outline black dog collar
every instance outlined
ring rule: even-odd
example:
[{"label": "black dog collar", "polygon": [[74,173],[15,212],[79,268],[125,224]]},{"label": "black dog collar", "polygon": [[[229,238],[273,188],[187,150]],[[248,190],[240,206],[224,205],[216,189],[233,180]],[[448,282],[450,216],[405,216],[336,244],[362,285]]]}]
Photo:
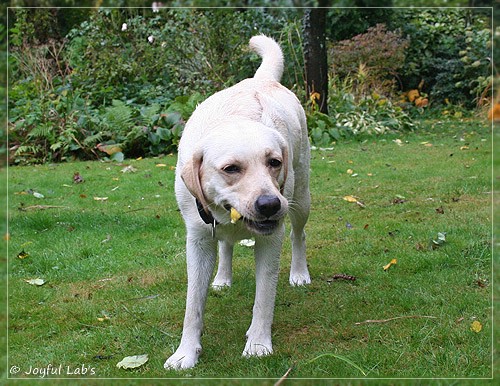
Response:
[{"label": "black dog collar", "polygon": [[219,223],[215,220],[212,214],[208,211],[206,211],[201,203],[198,199],[196,199],[196,203],[198,211],[199,214],[201,218],[206,224],[211,225],[212,229],[212,237],[215,238],[216,227]]}]

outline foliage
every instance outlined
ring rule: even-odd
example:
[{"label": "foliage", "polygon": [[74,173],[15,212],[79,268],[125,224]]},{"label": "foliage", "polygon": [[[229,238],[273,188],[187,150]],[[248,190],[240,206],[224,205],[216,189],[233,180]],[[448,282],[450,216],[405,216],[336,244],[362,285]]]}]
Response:
[{"label": "foliage", "polygon": [[321,114],[312,101],[307,115],[312,145],[321,146],[328,146],[342,138],[357,135],[376,135],[391,132],[403,132],[414,129],[415,125],[409,115],[400,107],[396,105],[389,99],[374,91],[360,96],[356,91],[359,86],[354,78],[348,77],[341,80],[337,77],[332,77],[329,87],[329,98],[328,103],[329,115]]},{"label": "foliage", "polygon": [[399,71],[404,64],[405,56],[405,51],[408,46],[408,40],[402,37],[400,31],[388,31],[384,24],[377,24],[376,26],[368,28],[367,32],[362,34],[357,35],[350,39],[341,41],[334,44],[330,49],[331,63],[334,75],[342,77],[355,74],[359,78],[358,83],[363,87],[358,87],[357,94],[362,95],[375,91],[380,93],[389,94],[394,87],[394,83]]},{"label": "foliage", "polygon": [[[304,64],[299,16],[301,10],[250,8],[217,9],[171,8],[155,12],[147,8],[72,9],[66,8],[11,8],[9,60],[9,123],[11,163],[23,163],[113,157],[105,146],[111,146],[127,157],[154,155],[174,151],[184,123],[197,104],[213,93],[251,75],[261,60],[246,48],[247,40],[256,33],[266,33],[280,41],[286,58],[282,82],[302,99],[306,96],[303,69]],[[329,23],[337,25],[351,17],[356,23],[329,31],[331,40],[345,39],[333,44],[332,58],[335,72],[331,82],[330,116],[323,116],[315,110],[314,101],[308,102],[308,117],[313,143],[327,143],[349,135],[406,130],[412,127],[407,115],[395,103],[391,94],[395,82],[405,92],[417,89],[423,101],[431,108],[443,103],[447,110],[458,104],[464,108],[487,102],[489,82],[488,34],[484,17],[475,11],[454,9],[398,10],[386,8],[374,10],[352,9],[329,9]],[[417,116],[423,107],[407,100],[401,105]],[[386,26],[378,25],[383,20]]]},{"label": "foliage", "polygon": [[444,104],[448,101],[455,104],[463,104],[470,108],[475,107],[480,100],[482,93],[488,88],[491,81],[489,75],[491,71],[491,27],[485,23],[482,15],[471,9],[426,9],[417,14],[409,10],[397,10],[402,30],[410,39],[403,71],[403,81],[407,89],[416,88],[419,83],[424,81],[423,90],[429,95],[431,103]]},{"label": "foliage", "polygon": [[127,156],[155,155],[175,150],[184,122],[198,103],[212,93],[243,78],[251,76],[260,59],[244,48],[249,38],[257,31],[268,34],[282,23],[280,15],[272,16],[257,9],[249,9],[243,12],[220,10],[170,9],[157,14],[138,9],[102,9],[93,13],[89,19],[73,30],[61,41],[46,39],[42,42],[35,39],[35,18],[29,9],[16,11],[15,25],[11,30],[12,41],[11,52],[12,84],[10,94],[10,110],[12,160],[17,163],[67,160],[74,157],[93,158],[103,156],[94,147],[98,144],[119,146]]}]

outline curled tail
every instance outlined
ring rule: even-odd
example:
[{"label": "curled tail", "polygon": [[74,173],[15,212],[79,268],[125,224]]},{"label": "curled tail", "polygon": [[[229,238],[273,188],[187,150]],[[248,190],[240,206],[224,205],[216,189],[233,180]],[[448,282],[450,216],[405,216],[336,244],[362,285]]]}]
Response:
[{"label": "curled tail", "polygon": [[284,63],[283,53],[278,43],[271,38],[264,35],[260,35],[254,36],[250,39],[250,48],[260,56],[262,57],[262,61],[253,78],[266,79],[271,79],[279,82],[283,73]]}]

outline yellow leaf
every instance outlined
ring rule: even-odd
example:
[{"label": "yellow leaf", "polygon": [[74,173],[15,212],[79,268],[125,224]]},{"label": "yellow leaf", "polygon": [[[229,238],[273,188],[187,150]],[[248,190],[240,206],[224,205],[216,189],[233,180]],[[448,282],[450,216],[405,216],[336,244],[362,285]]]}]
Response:
[{"label": "yellow leaf", "polygon": [[24,259],[30,256],[29,255],[28,253],[24,251],[24,248],[17,256],[17,258],[22,259]]},{"label": "yellow leaf", "polygon": [[157,164],[156,163],[156,167],[165,167],[168,165],[161,163]]},{"label": "yellow leaf", "polygon": [[344,196],[343,198],[344,200],[352,203],[356,203],[358,201],[355,197],[348,195],[349,196]]},{"label": "yellow leaf", "polygon": [[348,169],[347,171],[347,175],[348,174],[352,175],[354,172],[352,169]]},{"label": "yellow leaf", "polygon": [[242,216],[235,208],[231,208],[230,214],[231,222],[232,224],[236,224],[236,223]]},{"label": "yellow leaf", "polygon": [[482,325],[479,321],[475,320],[476,321],[473,321],[470,327],[471,331],[478,333],[482,330]]},{"label": "yellow leaf", "polygon": [[467,150],[470,148],[467,146],[464,146],[460,147],[460,150]]},{"label": "yellow leaf", "polygon": [[397,259],[392,259],[387,265],[383,266],[384,271],[386,271],[393,265],[397,264]]},{"label": "yellow leaf", "polygon": [[114,144],[110,145],[107,145],[100,143],[99,144],[95,146],[101,151],[104,152],[109,155],[113,155],[114,154],[122,151],[122,150],[119,146]]},{"label": "yellow leaf", "polygon": [[320,94],[318,92],[314,92],[310,94],[310,98],[312,102],[316,102],[315,101],[320,99]]},{"label": "yellow leaf", "polygon": [[413,102],[420,94],[418,90],[414,89],[408,92],[408,100],[411,102]]}]

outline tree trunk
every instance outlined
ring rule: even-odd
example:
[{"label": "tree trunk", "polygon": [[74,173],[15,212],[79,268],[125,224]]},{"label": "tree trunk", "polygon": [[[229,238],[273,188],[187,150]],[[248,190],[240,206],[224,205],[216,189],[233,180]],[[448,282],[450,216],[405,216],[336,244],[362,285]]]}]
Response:
[{"label": "tree trunk", "polygon": [[[308,100],[312,95],[321,113],[328,114],[327,102],[328,92],[328,71],[326,41],[326,8],[313,8],[306,10],[303,21],[304,35],[304,45],[306,88],[306,93]],[[325,1],[320,1],[320,6]]]}]

